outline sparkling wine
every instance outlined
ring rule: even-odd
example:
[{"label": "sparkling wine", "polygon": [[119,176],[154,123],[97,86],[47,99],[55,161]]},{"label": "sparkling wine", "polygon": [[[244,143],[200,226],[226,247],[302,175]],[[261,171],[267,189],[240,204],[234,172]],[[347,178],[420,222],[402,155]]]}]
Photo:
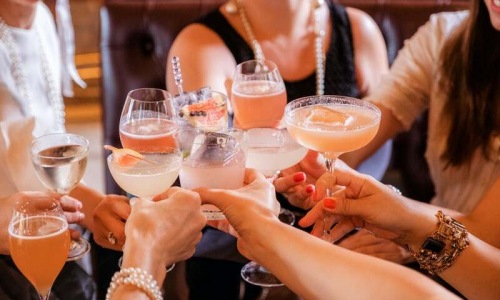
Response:
[{"label": "sparkling wine", "polygon": [[39,178],[44,185],[49,189],[57,193],[66,194],[79,183],[85,171],[87,163],[87,148],[80,145],[65,145],[63,146],[56,146],[42,150],[32,157],[33,162]]},{"label": "sparkling wine", "polygon": [[55,279],[63,267],[66,261],[70,246],[70,237],[67,222],[60,218],[52,216],[34,216],[12,223],[9,227],[9,240],[11,256],[18,268],[36,289],[42,295],[47,295]]}]

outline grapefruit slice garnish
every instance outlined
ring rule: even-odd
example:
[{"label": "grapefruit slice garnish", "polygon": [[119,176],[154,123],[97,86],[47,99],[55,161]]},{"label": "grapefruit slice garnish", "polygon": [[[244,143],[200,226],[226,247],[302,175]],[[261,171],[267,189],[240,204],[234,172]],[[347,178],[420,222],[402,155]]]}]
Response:
[{"label": "grapefruit slice garnish", "polygon": [[117,148],[113,146],[109,145],[104,145],[104,148],[113,152],[113,162],[114,162],[121,166],[130,166],[134,165],[140,161],[145,161],[151,163],[156,164],[155,162],[147,159],[141,154],[131,149],[125,148]]},{"label": "grapefruit slice garnish", "polygon": [[186,119],[191,125],[196,127],[205,126],[210,126],[217,125],[220,120],[224,121],[227,110],[222,99],[214,97],[190,105],[186,105],[182,107],[180,115]]}]

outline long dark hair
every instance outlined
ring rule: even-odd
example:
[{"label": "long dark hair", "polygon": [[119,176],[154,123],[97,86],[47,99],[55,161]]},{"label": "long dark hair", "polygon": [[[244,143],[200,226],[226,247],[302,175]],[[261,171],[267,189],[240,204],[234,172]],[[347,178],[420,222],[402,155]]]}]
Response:
[{"label": "long dark hair", "polygon": [[445,151],[440,158],[445,161],[447,166],[458,166],[470,162],[476,149],[480,148],[484,157],[489,160],[494,154],[489,151],[492,136],[500,132],[500,33],[492,26],[487,8],[483,0],[475,0],[471,2],[469,19],[457,28],[445,45],[441,53],[442,71],[443,76],[440,85],[447,93],[443,114],[443,120],[450,130]]}]

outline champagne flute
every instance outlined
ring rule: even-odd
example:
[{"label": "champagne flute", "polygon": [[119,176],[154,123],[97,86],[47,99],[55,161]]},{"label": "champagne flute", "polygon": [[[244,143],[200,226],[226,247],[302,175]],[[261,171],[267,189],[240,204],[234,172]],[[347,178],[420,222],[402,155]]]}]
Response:
[{"label": "champagne flute", "polygon": [[[31,145],[30,152],[32,161],[38,177],[43,185],[51,191],[63,195],[68,195],[75,186],[79,183],[85,172],[89,148],[89,144],[88,140],[81,136],[69,133],[56,133],[42,136],[34,140]],[[68,261],[80,259],[84,255],[90,250],[90,243],[81,237],[80,239],[71,241],[71,247],[68,256]]]},{"label": "champagne flute", "polygon": [[59,202],[55,199],[24,199],[15,203],[12,217],[8,228],[9,236],[9,245],[12,259],[18,268],[22,273],[35,288],[41,300],[49,299],[51,288],[57,276],[62,269],[67,259],[70,247],[70,235],[67,221],[61,208]]},{"label": "champagne flute", "polygon": [[149,151],[150,148],[163,147],[175,147],[175,142],[172,135],[176,132],[177,128],[174,118],[174,112],[171,101],[171,95],[165,90],[150,88],[139,88],[129,92],[123,107],[119,127],[119,133],[122,146],[140,152]]},{"label": "champagne flute", "polygon": [[[335,161],[341,154],[356,150],[368,144],[375,136],[379,128],[381,117],[381,112],[376,106],[366,101],[343,96],[325,95],[299,98],[287,104],[285,110],[285,122],[289,132],[297,142],[307,148],[321,153],[325,160],[326,167],[330,176],[326,178],[327,182],[326,194],[329,198],[338,190],[333,183],[333,177]],[[330,231],[332,224],[325,215],[323,239],[331,242]]]}]

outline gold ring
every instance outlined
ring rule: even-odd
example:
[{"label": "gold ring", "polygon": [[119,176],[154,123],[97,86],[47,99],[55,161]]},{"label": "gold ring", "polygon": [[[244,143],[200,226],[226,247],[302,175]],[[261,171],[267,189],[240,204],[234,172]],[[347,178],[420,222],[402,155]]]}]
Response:
[{"label": "gold ring", "polygon": [[107,237],[108,240],[111,245],[115,245],[117,241],[116,238],[112,232],[110,232],[112,231],[108,232]]}]

